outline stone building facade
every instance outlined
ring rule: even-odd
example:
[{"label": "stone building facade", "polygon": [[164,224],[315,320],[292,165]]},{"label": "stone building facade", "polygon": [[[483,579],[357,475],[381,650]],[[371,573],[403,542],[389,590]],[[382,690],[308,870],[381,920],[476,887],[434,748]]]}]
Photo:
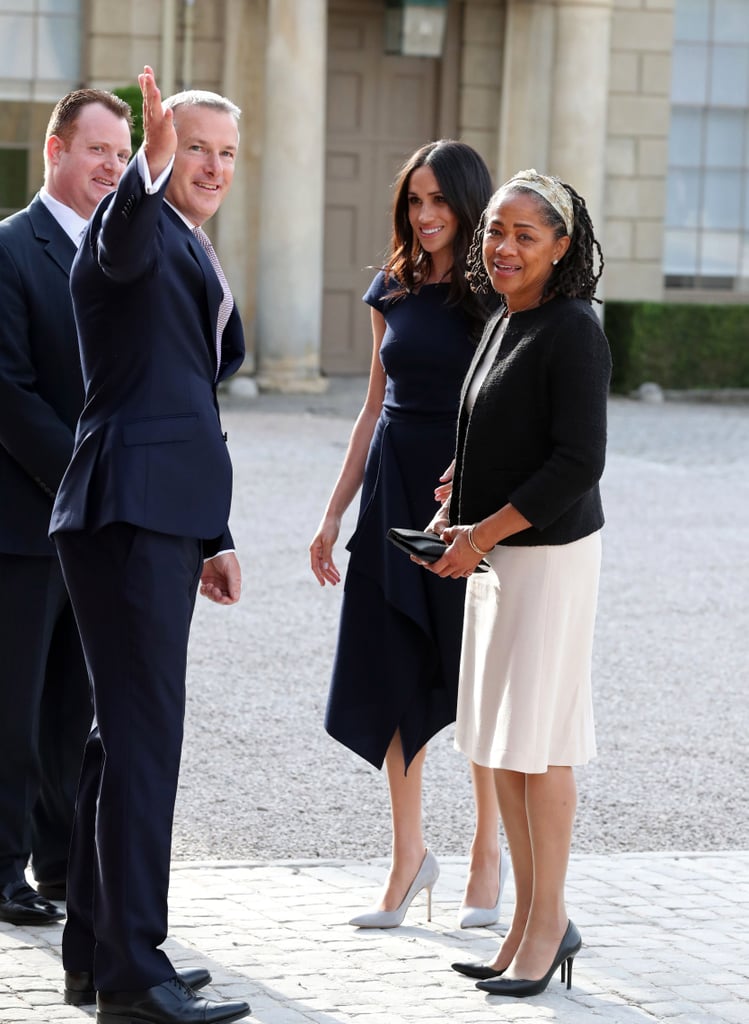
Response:
[{"label": "stone building facade", "polygon": [[210,227],[246,323],[250,353],[246,367],[264,388],[315,389],[325,374],[367,372],[371,348],[368,316],[360,298],[388,242],[390,185],[401,161],[426,140],[447,136],[463,139],[482,152],[498,184],[520,168],[535,166],[568,180],[586,197],[605,252],[604,298],[621,300],[746,302],[749,298],[749,0],[446,0],[444,45],[438,58],[388,54],[383,46],[386,0],[129,0],[4,0],[0,6],[0,102],[0,216],[25,203],[42,180],[41,139],[53,100],[78,83],[110,88],[133,83],[144,62],[153,65],[165,93],[190,85],[225,93],[242,107],[240,156],[232,194]]}]

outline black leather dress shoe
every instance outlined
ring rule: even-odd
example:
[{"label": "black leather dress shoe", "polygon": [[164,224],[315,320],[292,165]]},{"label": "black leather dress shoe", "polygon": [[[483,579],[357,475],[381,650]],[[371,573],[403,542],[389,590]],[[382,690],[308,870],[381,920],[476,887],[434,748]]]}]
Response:
[{"label": "black leather dress shoe", "polygon": [[[65,971],[64,1001],[68,1004],[77,1006],[92,1005],[96,1003],[96,993],[92,972],[79,972]],[[190,988],[194,991],[198,990],[209,984],[212,979],[210,972],[203,968],[191,968],[177,971],[177,976]]]},{"label": "black leather dress shoe", "polygon": [[59,881],[35,881],[36,889],[40,896],[48,900],[59,901],[66,901],[66,879]]},{"label": "black leather dress shoe", "polygon": [[227,1001],[219,1003],[207,1000],[197,995],[177,977],[142,992],[97,992],[97,1024],[228,1024],[249,1014],[251,1009],[245,1001]]},{"label": "black leather dress shoe", "polygon": [[17,925],[43,925],[58,922],[66,916],[59,908],[44,898],[23,880],[6,883],[0,890],[0,920]]}]

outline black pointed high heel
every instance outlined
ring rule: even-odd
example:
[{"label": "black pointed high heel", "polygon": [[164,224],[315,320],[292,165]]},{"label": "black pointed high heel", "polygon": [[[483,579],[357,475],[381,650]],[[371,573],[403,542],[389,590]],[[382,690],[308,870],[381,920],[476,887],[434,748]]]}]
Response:
[{"label": "black pointed high heel", "polygon": [[475,979],[486,980],[498,977],[503,974],[503,970],[498,970],[488,965],[479,963],[452,963],[451,966],[453,970],[470,978]]},{"label": "black pointed high heel", "polygon": [[579,931],[570,920],[558,950],[550,968],[542,978],[537,980],[509,979],[478,981],[475,987],[492,995],[502,995],[520,997],[537,995],[545,990],[557,968],[561,966],[561,981],[566,984],[567,989],[571,989],[573,959],[581,948],[582,940]]}]

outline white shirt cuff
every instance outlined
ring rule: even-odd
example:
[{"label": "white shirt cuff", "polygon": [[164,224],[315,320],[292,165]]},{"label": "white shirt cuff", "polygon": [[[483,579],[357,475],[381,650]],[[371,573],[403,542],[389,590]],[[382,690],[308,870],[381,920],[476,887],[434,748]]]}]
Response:
[{"label": "white shirt cuff", "polygon": [[204,563],[223,554],[232,553],[236,550],[234,549],[224,549],[207,558],[204,558]]},{"label": "white shirt cuff", "polygon": [[151,195],[158,192],[171,172],[174,161],[174,155],[170,160],[166,167],[157,178],[156,181],[152,182],[150,172],[143,148],[141,146],[136,155],[136,165],[140,176],[144,184],[146,194]]}]

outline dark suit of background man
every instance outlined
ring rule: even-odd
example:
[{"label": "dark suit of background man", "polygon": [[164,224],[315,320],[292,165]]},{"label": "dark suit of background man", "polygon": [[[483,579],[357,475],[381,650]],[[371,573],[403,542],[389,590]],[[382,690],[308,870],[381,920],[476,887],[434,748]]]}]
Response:
[{"label": "dark suit of background man", "polygon": [[93,972],[100,1024],[229,1021],[247,1015],[245,1002],[209,1003],[184,984],[160,946],[166,937],[172,823],[182,743],[188,634],[197,590],[221,604],[233,604],[240,596],[240,572],[228,528],[233,473],[218,415],[216,384],[240,367],[245,351],[238,311],[194,229],[216,212],[230,186],[238,144],[238,108],[215,93],[183,93],[162,103],[150,67],[138,78],[144,98],[144,145],[122,176],[117,191],[98,206],[72,268],[71,285],[87,397],[77,428],[74,454],[56,496],[51,525],[78,624],[93,688],[96,724],[86,743],[72,839],[68,883],[68,918],[62,938],[67,990],[78,975]]},{"label": "dark suit of background man", "polygon": [[[27,208],[0,223],[0,708],[0,920],[19,925],[53,923],[64,915],[46,898],[63,899],[75,795],[83,749],[92,718],[87,675],[74,620],[48,529],[53,500],[73,449],[73,431],[83,404],[83,380],[69,288],[69,274],[77,244],[98,202],[116,186],[130,156],[130,106],[111,94],[97,90],[77,90],[60,100],[51,114],[44,145],[45,185]],[[24,874],[30,854],[38,891],[27,885]]]}]

